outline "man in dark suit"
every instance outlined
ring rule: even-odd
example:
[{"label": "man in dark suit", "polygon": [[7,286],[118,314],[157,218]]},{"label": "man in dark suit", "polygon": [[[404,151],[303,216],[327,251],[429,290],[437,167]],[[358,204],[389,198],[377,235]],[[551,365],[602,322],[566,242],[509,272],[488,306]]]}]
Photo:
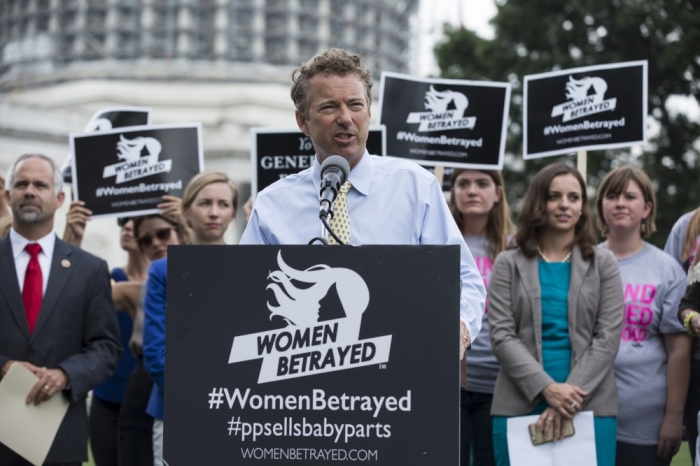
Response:
[{"label": "man in dark suit", "polygon": [[[100,384],[112,373],[121,353],[118,325],[112,300],[107,266],[105,262],[57,238],[53,230],[55,212],[64,201],[61,175],[50,158],[36,153],[20,156],[8,174],[5,196],[14,216],[13,227],[8,236],[0,239],[0,377],[4,377],[12,364],[23,364],[39,378],[27,396],[27,403],[40,404],[62,390],[71,403],[47,457],[46,465],[78,465],[87,460],[88,425],[85,402],[88,391]],[[26,466],[30,464],[0,443],[0,465]]]}]

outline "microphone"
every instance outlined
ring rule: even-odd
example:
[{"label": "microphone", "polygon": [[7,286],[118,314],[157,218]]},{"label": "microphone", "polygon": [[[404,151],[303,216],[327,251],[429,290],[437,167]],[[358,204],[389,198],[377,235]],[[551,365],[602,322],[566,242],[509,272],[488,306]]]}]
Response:
[{"label": "microphone", "polygon": [[319,218],[326,219],[333,203],[335,200],[342,184],[347,180],[350,170],[350,166],[346,159],[338,155],[332,155],[325,160],[321,166],[321,179],[322,179],[320,191],[320,205]]}]

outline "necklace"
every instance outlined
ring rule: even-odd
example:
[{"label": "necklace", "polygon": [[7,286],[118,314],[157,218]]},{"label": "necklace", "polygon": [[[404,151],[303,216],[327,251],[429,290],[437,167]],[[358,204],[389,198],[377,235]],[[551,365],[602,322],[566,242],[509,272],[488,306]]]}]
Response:
[{"label": "necklace", "polygon": [[563,260],[559,261],[552,261],[548,259],[538,246],[537,245],[537,250],[540,257],[541,257],[544,262],[549,263],[555,262],[560,263],[565,263],[570,262],[572,254],[573,249],[567,254]]}]

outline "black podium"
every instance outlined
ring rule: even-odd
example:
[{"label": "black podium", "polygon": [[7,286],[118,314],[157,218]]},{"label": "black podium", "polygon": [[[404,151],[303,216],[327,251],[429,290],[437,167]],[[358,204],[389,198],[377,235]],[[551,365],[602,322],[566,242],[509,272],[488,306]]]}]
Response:
[{"label": "black podium", "polygon": [[361,462],[385,465],[459,465],[459,338],[460,258],[458,246],[179,246],[170,248],[168,261],[164,439],[164,459],[169,466],[217,465],[354,464]]}]

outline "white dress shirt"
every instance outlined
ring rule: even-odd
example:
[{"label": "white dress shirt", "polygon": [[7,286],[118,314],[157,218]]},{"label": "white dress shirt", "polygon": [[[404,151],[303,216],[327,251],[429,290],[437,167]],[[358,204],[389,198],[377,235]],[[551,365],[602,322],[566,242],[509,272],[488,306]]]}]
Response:
[{"label": "white dress shirt", "polygon": [[[372,156],[366,152],[359,163],[352,169],[348,178],[352,185],[347,200],[351,229],[351,244],[420,245],[460,245],[462,289],[460,307],[461,318],[467,326],[473,342],[481,328],[486,293],[480,273],[449,210],[440,186],[434,175],[414,163],[393,158]],[[305,244],[322,233],[319,218],[320,164],[317,159],[312,167],[278,181],[258,194],[250,220],[239,244]]]},{"label": "white dress shirt", "polygon": [[31,257],[25,249],[26,245],[32,243],[37,243],[41,246],[41,250],[38,255],[38,259],[42,273],[42,295],[45,294],[49,277],[56,237],[53,231],[45,236],[36,241],[31,241],[23,237],[12,228],[9,234],[20,290],[20,294],[23,290],[26,271]]}]

